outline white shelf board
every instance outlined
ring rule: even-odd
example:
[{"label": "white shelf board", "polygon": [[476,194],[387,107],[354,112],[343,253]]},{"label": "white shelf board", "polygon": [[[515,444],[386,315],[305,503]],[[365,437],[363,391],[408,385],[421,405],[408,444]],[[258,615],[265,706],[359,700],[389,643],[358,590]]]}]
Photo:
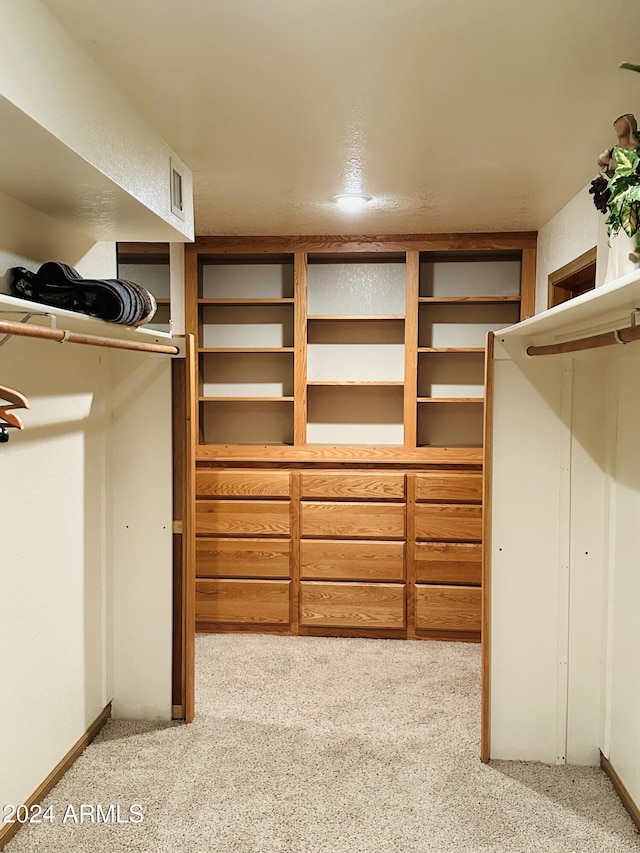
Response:
[{"label": "white shelf board", "polygon": [[[104,321],[87,315],[0,293],[0,318],[17,322],[21,321],[21,314],[52,315],[56,317],[56,327],[74,332],[139,341],[147,343],[163,343],[168,340],[179,346],[179,339],[174,339],[171,333],[144,327],[130,327]],[[27,322],[32,325],[52,326],[48,316],[34,316]],[[4,337],[0,332],[0,338]]]},{"label": "white shelf board", "polygon": [[125,190],[120,185],[58,139],[8,100],[0,96],[0,191],[47,215],[77,228],[98,241],[155,241],[186,242],[185,235]]},{"label": "white shelf board", "polygon": [[640,269],[525,320],[496,332],[496,340],[507,345],[516,342],[524,347],[535,345],[551,344],[625,327],[630,325],[630,315],[634,308],[640,307]]}]

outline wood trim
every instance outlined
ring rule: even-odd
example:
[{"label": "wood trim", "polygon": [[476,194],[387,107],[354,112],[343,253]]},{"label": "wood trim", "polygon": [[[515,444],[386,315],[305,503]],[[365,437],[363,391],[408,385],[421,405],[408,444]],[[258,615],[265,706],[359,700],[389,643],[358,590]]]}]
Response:
[{"label": "wood trim", "polygon": [[417,463],[463,465],[481,465],[483,458],[482,447],[431,447],[427,446],[413,449],[400,446],[359,446],[311,445],[304,447],[296,447],[289,445],[199,445],[196,449],[196,461],[201,462],[213,461],[238,462],[270,462],[299,463],[312,462],[334,464],[343,462],[378,463],[386,462],[395,464],[408,465]]},{"label": "wood trim", "polygon": [[416,617],[415,608],[416,597],[415,593],[416,573],[415,553],[416,531],[415,524],[416,502],[416,475],[410,472],[406,477],[406,493],[407,497],[406,508],[405,578],[406,584],[406,613],[407,639],[411,640],[416,638]]},{"label": "wood trim", "polygon": [[298,251],[307,252],[371,252],[375,251],[404,252],[412,249],[419,251],[456,251],[518,249],[529,247],[535,248],[538,232],[499,232],[495,233],[464,233],[418,234],[373,236],[357,235],[276,236],[250,237],[218,236],[198,236],[195,243],[189,246],[188,250],[202,253],[233,254],[289,253]]},{"label": "wood trim", "polygon": [[[74,745],[58,763],[33,793],[23,803],[29,808],[41,802],[71,767],[87,747],[96,737],[111,716],[111,703],[109,703]],[[12,839],[23,824],[17,823],[4,825],[0,830],[0,851]]]},{"label": "wood trim", "polygon": [[185,716],[184,709],[184,705],[172,705],[172,720],[184,720]]},{"label": "wood trim", "polygon": [[197,375],[197,357],[194,334],[189,333],[186,337],[186,361],[185,365],[187,388],[187,415],[185,445],[185,470],[183,532],[183,627],[184,669],[183,700],[186,723],[192,722],[195,714],[195,632],[196,610],[196,563],[195,544],[196,528],[195,519],[196,497],[195,477],[196,469],[196,446],[198,426]]},{"label": "wood trim", "polygon": [[185,664],[184,645],[184,630],[183,617],[185,601],[183,581],[184,573],[183,520],[186,508],[185,484],[187,480],[186,449],[186,421],[187,407],[186,390],[187,386],[186,361],[177,359],[172,362],[172,431],[173,497],[173,593],[172,656],[172,703],[182,705],[184,702],[184,668]]},{"label": "wood trim", "polygon": [[302,252],[296,252],[294,258],[294,291],[295,295],[294,318],[294,445],[306,446],[307,426],[307,312],[308,302],[307,279],[308,271],[306,254]]},{"label": "wood trim", "polygon": [[292,633],[297,634],[299,629],[300,613],[300,589],[301,549],[300,543],[301,527],[301,472],[290,472],[290,492],[291,496],[290,509],[290,529],[291,537],[290,570],[291,583],[290,588],[290,622]]},{"label": "wood trim", "polygon": [[494,347],[495,333],[488,332],[486,342],[485,375],[485,396],[483,448],[484,448],[483,474],[482,585],[481,610],[481,640],[482,644],[481,685],[481,761],[486,764],[490,759],[490,735],[491,713],[490,690],[491,596],[491,518],[493,439],[494,373]]},{"label": "wood trim", "polygon": [[80,344],[105,348],[109,348],[169,355],[178,355],[180,351],[177,346],[142,342],[118,338],[114,338],[74,332],[67,330],[4,320],[0,320],[0,334],[12,335],[54,341],[60,343]]},{"label": "wood trim", "polygon": [[597,262],[597,247],[595,246],[584,253],[567,264],[551,273],[548,277],[548,300],[547,307],[552,306],[552,300],[553,288],[564,280],[572,276],[593,264]]},{"label": "wood trim", "polygon": [[534,242],[533,246],[523,247],[522,254],[521,279],[521,293],[520,316],[521,321],[535,315],[536,269],[536,264],[537,252],[536,243]]},{"label": "wood trim", "polygon": [[615,790],[634,823],[640,832],[640,808],[634,801],[627,789],[609,760],[600,751],[600,766],[609,778]]},{"label": "wood trim", "polygon": [[198,256],[193,244],[185,246],[185,329],[186,333],[196,336],[198,331]]},{"label": "wood trim", "polygon": [[168,242],[116,242],[118,256],[136,256],[140,255],[163,256],[169,258],[170,251]]},{"label": "wood trim", "polygon": [[405,316],[405,337],[404,344],[405,352],[404,385],[404,446],[408,448],[415,448],[417,444],[417,404],[418,336],[419,259],[419,251],[412,250],[407,252],[406,259],[406,293]]}]

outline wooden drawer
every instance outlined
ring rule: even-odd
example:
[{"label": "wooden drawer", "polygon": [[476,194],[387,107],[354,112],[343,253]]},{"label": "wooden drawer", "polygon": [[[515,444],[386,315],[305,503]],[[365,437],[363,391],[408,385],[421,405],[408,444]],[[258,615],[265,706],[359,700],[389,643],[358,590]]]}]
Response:
[{"label": "wooden drawer", "polygon": [[341,537],[348,538],[403,539],[405,535],[405,504],[357,503],[302,503],[301,505],[301,528],[303,537]]},{"label": "wooden drawer", "polygon": [[421,582],[465,584],[481,584],[482,544],[438,543],[416,543],[415,548],[415,559],[416,581]]},{"label": "wooden drawer", "polygon": [[279,580],[265,581],[241,580],[196,580],[196,621],[244,624],[288,624],[290,620],[290,604],[289,597],[290,581]]},{"label": "wooden drawer", "polygon": [[201,577],[261,577],[284,578],[290,577],[290,539],[200,539],[196,540],[196,576]]},{"label": "wooden drawer", "polygon": [[390,581],[404,581],[404,543],[400,542],[302,540],[301,545],[301,578],[306,579],[329,580]]},{"label": "wooden drawer", "polygon": [[289,497],[290,493],[289,472],[260,470],[253,471],[239,470],[200,470],[196,471],[196,497]]},{"label": "wooden drawer", "polygon": [[405,500],[405,479],[403,474],[397,473],[350,473],[318,472],[318,473],[302,473],[302,498],[331,499],[368,500],[380,501],[385,500]]},{"label": "wooden drawer", "polygon": [[424,472],[416,475],[416,497],[417,501],[456,502],[481,502],[483,497],[482,472]]},{"label": "wooden drawer", "polygon": [[417,504],[415,508],[415,523],[416,539],[429,539],[437,541],[449,540],[468,541],[482,541],[482,507],[477,505],[435,504]]},{"label": "wooden drawer", "polygon": [[421,630],[479,632],[481,628],[481,588],[468,586],[416,585],[416,629]]},{"label": "wooden drawer", "polygon": [[196,504],[196,534],[222,535],[221,534],[235,535],[266,536],[288,536],[290,527],[289,516],[289,502],[265,501],[226,501],[198,500]]},{"label": "wooden drawer", "polygon": [[307,627],[365,628],[374,629],[401,629],[405,627],[404,585],[389,584],[335,583],[327,583],[306,581],[301,583],[301,625]]}]

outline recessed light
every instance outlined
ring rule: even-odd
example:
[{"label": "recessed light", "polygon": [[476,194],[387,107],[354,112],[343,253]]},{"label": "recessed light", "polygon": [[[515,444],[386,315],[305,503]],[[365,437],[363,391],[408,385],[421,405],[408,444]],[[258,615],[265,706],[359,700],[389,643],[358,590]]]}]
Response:
[{"label": "recessed light", "polygon": [[334,196],[332,200],[338,204],[342,209],[349,210],[355,210],[362,207],[367,203],[371,201],[372,197],[366,194],[358,193],[345,193]]}]

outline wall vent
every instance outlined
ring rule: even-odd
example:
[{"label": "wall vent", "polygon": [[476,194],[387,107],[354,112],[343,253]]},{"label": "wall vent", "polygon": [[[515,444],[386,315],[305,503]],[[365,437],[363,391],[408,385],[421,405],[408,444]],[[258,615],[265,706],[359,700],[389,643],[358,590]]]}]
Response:
[{"label": "wall vent", "polygon": [[171,212],[183,220],[185,219],[183,189],[183,175],[180,167],[170,158],[170,190]]}]

